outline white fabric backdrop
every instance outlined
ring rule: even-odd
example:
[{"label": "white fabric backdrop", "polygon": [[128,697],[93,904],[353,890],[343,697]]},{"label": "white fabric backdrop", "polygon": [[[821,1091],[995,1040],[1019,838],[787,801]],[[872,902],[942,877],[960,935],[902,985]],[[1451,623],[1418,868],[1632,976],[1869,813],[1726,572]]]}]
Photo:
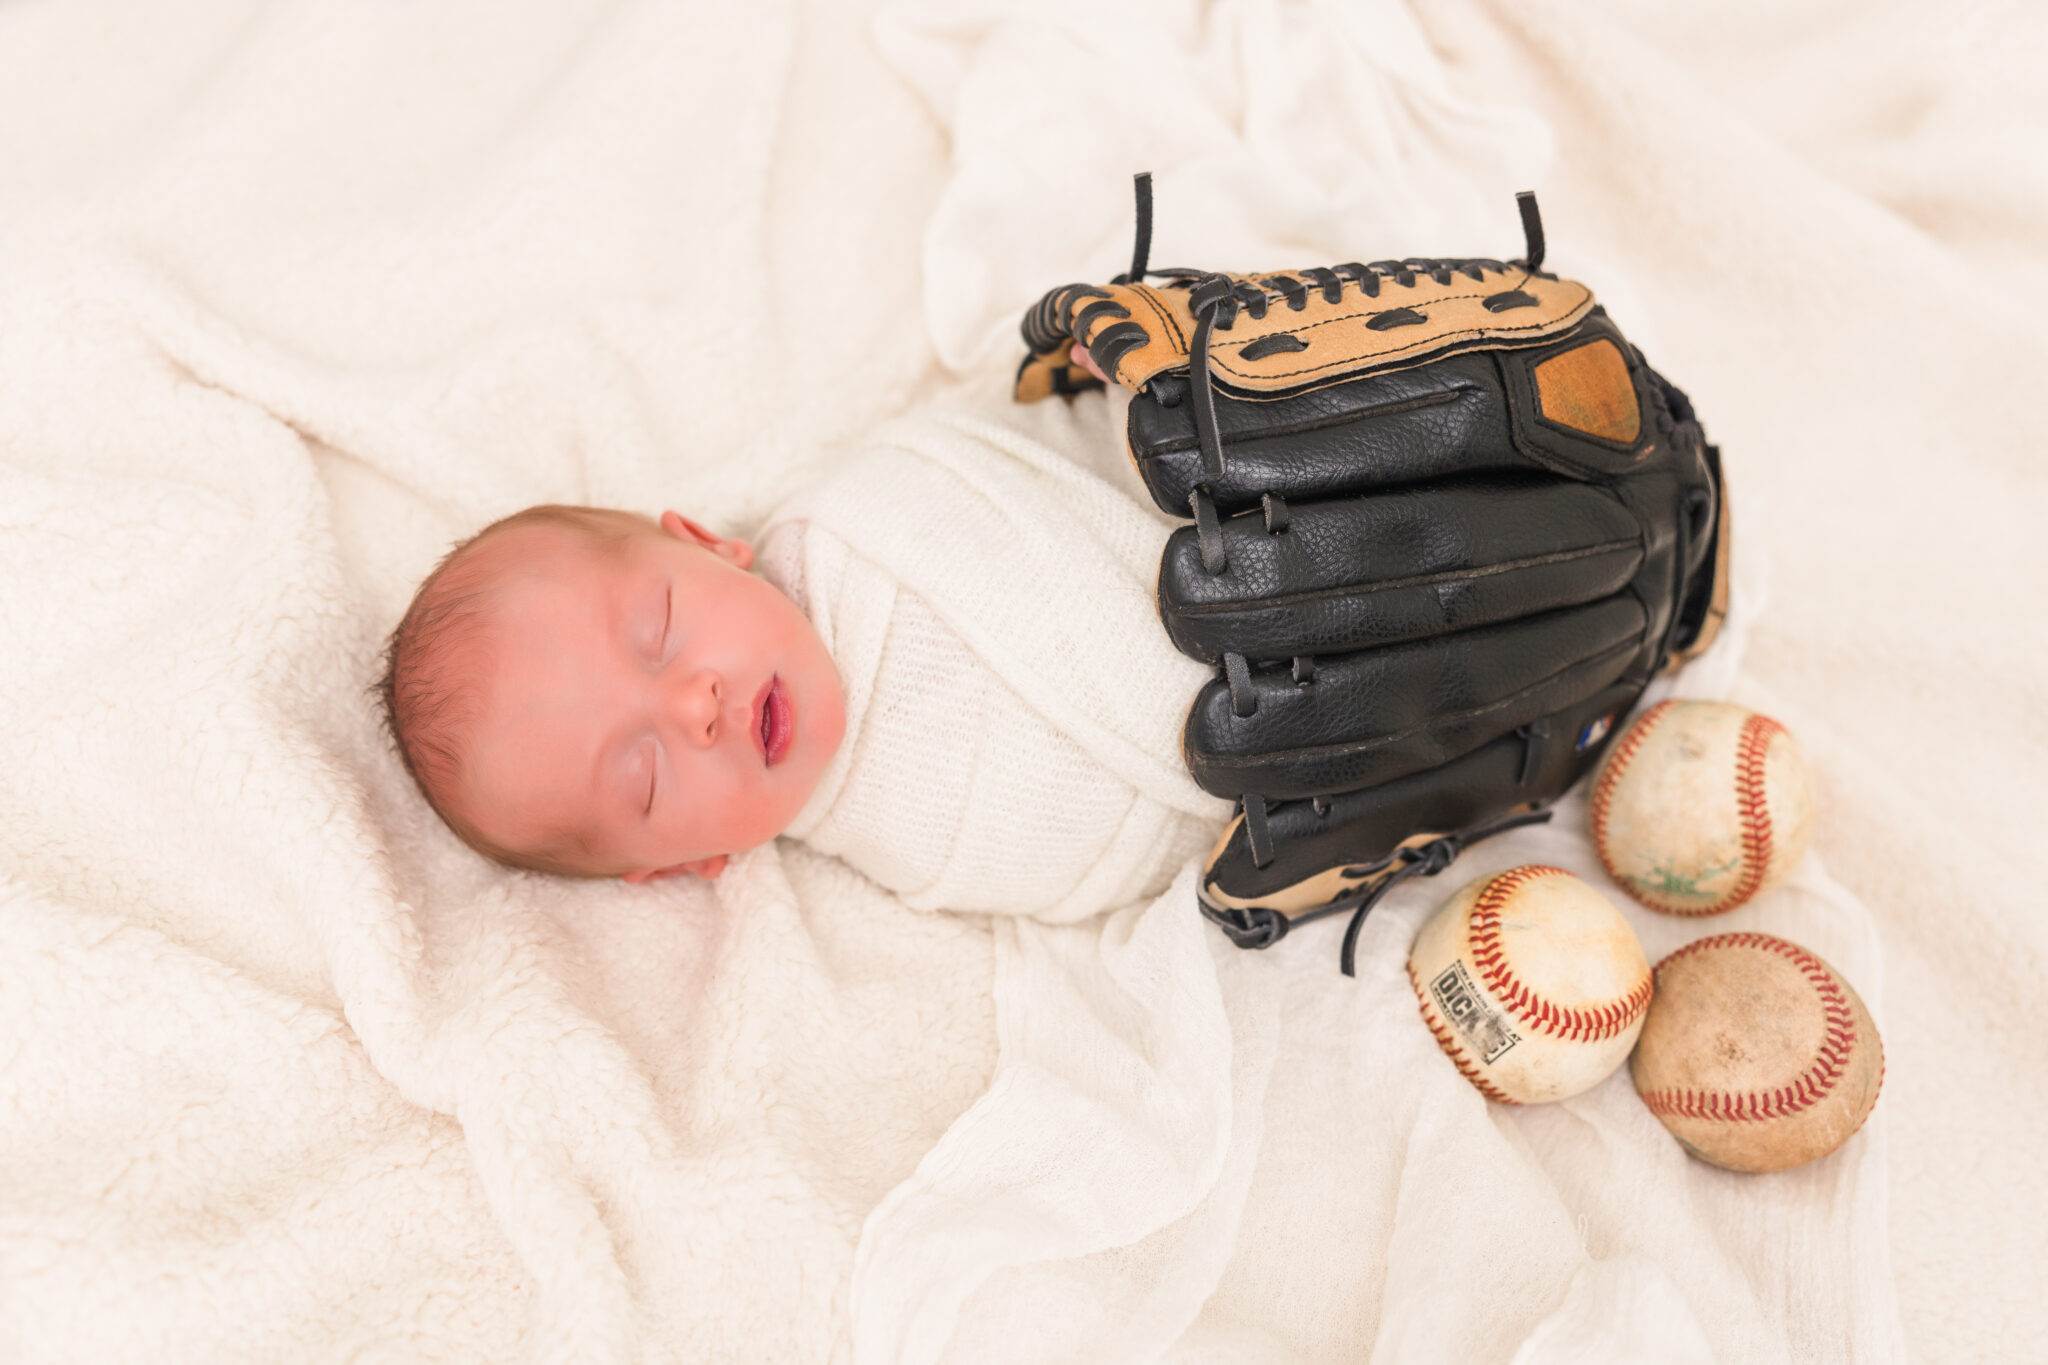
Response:
[{"label": "white fabric backdrop", "polygon": [[[0,11],[0,1077],[0,1337],[31,1359],[815,1359],[851,1350],[849,1287],[861,1225],[986,1088],[998,1058],[987,927],[913,912],[795,845],[750,858],[714,890],[681,884],[632,897],[481,869],[430,822],[381,744],[363,696],[375,643],[442,544],[491,516],[542,497],[692,507],[743,530],[840,443],[929,393],[944,359],[998,356],[994,324],[947,331],[920,291],[934,277],[994,318],[1018,290],[1115,267],[1124,251],[1122,144],[1099,103],[1055,102],[1022,71],[976,98],[899,25],[877,45],[857,6],[451,5],[407,12],[208,0],[151,8],[30,1]],[[1291,111],[1167,95],[1129,145],[1278,168],[1247,200],[1281,206],[1305,251],[1352,221],[1426,249],[1499,251],[1459,227],[1535,172],[1562,268],[1583,269],[1745,462],[1737,495],[1776,572],[1737,693],[1794,725],[1823,779],[1823,862],[1871,907],[1884,945],[1891,1242],[1907,1342],[1928,1359],[2005,1359],[2043,1335],[2034,1271],[2048,1252],[2033,1146],[2048,1100],[2027,1027],[2048,953],[2041,922],[2045,552],[2028,519],[2044,493],[2024,402],[2042,369],[2043,19],[2018,3],[1951,16],[1895,5],[1496,7],[1453,0],[1367,32],[1408,96],[1345,101],[1330,146],[1260,138]],[[1272,1320],[1378,1336],[1391,1359],[1428,1286],[1350,1282],[1350,1317],[1257,1273],[1234,1275],[1184,1346],[1190,1359],[1294,1359]],[[1074,200],[1072,240],[1043,241],[971,212],[1004,169],[950,158],[999,117],[1042,122],[1045,176],[1077,139],[1119,165],[1117,182]],[[1270,63],[1325,88],[1342,73],[1331,47],[1284,40],[1339,21],[1319,5],[1236,5],[1159,30],[1222,63],[1209,94]],[[1550,1341],[1665,1304],[1655,1284],[1625,1269],[1567,1287]],[[1340,1038],[1359,997],[1292,992],[1281,1036]],[[1317,1186],[1322,1168],[1275,1137],[1252,1184]],[[1433,146],[1499,138],[1462,185],[1429,176]],[[1219,191],[1187,251],[1246,240]],[[977,282],[938,249],[967,233],[999,263]],[[1202,195],[1211,177],[1167,173],[1161,197]],[[956,43],[991,23],[963,6]]]}]

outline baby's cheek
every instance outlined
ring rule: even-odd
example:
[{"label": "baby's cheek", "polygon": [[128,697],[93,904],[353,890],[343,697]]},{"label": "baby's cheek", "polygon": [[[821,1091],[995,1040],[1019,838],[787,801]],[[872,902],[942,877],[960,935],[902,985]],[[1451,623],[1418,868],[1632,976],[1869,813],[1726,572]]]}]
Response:
[{"label": "baby's cheek", "polygon": [[718,794],[699,793],[677,824],[673,837],[676,858],[689,858],[721,853],[736,853],[764,844],[781,832],[803,803],[788,809],[781,793],[771,789],[758,778],[751,782],[736,782]]}]

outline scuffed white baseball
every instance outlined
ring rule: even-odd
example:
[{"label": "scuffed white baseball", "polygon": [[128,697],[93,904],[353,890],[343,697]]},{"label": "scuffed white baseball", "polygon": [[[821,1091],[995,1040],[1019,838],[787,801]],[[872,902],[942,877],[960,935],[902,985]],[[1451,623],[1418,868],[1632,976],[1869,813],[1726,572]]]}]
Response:
[{"label": "scuffed white baseball", "polygon": [[1882,1043],[1863,1001],[1827,963],[1795,943],[1762,933],[1727,933],[1702,939],[1669,955],[1657,965],[1655,992],[1631,1065],[1634,1084],[1648,1107],[1692,1155],[1713,1164],[1744,1172],[1776,1171],[1803,1164],[1835,1150],[1861,1127],[1876,1102],[1884,1071]]},{"label": "scuffed white baseball", "polygon": [[1442,906],[1420,931],[1411,951],[1408,970],[1425,1022],[1462,1074],[1487,1098],[1504,1103],[1542,1103],[1587,1091],[1620,1067],[1636,1041],[1652,991],[1651,971],[1634,931],[1611,901],[1587,883],[1558,867],[1526,865],[1469,883]]},{"label": "scuffed white baseball", "polygon": [[1627,893],[1650,908],[1677,915],[1711,915],[1733,910],[1785,877],[1810,846],[1814,828],[1814,796],[1808,770],[1790,734],[1775,720],[1729,703],[1670,700],[1649,709],[1631,725],[1602,762],[1589,803],[1591,835],[1606,870]]}]

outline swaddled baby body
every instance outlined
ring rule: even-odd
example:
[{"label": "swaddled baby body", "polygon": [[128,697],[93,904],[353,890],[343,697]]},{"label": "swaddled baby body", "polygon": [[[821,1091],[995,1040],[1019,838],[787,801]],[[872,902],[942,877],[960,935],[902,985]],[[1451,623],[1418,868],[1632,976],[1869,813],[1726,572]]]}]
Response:
[{"label": "swaddled baby body", "polygon": [[[909,422],[772,518],[756,548],[668,511],[657,520],[608,509],[535,507],[490,527],[452,553],[423,584],[392,640],[383,694],[402,754],[429,803],[472,848],[515,867],[636,882],[685,873],[716,877],[729,856],[787,833],[841,858],[916,906],[1073,919],[1153,894],[1214,838],[1228,809],[1188,781],[1177,751],[1178,720],[1207,673],[1172,650],[1151,615],[1150,574],[1166,529],[1130,499],[1037,438],[1099,438],[1100,422],[1038,416],[1036,436],[958,416]],[[1105,686],[1073,668],[1076,654],[1108,656],[1127,687]]]}]

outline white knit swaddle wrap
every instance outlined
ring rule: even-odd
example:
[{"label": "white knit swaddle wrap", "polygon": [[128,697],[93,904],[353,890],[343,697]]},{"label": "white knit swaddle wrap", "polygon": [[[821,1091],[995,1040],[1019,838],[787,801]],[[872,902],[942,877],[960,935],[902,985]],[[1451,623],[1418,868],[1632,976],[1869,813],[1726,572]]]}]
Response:
[{"label": "white knit swaddle wrap", "polygon": [[1179,756],[1182,717],[1209,671],[1173,650],[1156,618],[1152,584],[1168,525],[1129,496],[1080,466],[1104,435],[1099,421],[1049,404],[1018,411],[1011,426],[944,410],[890,426],[862,454],[779,511],[763,537],[762,571],[804,606],[839,666],[849,707],[847,737],[813,799],[787,832],[846,861],[914,906],[1075,920],[1155,894],[1215,837],[1228,806],[1194,787]]}]

